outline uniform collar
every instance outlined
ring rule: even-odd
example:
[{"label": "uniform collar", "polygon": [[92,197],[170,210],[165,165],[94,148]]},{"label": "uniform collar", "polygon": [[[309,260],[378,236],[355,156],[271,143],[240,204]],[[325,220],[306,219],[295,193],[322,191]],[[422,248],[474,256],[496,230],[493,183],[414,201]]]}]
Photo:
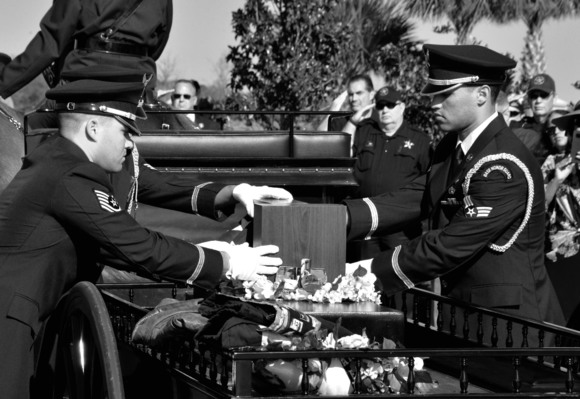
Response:
[{"label": "uniform collar", "polygon": [[463,154],[467,154],[477,139],[494,119],[500,115],[496,112],[495,112],[477,127],[474,131],[469,134],[465,140],[461,141],[458,134],[457,138],[457,142],[456,146],[461,145],[462,146]]}]

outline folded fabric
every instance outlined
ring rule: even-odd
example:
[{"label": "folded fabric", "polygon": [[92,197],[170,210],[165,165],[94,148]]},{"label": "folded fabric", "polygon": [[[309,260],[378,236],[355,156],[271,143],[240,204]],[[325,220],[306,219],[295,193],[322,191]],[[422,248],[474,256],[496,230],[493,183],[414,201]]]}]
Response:
[{"label": "folded fabric", "polygon": [[161,346],[168,342],[177,338],[193,338],[198,331],[208,322],[208,319],[199,313],[199,305],[200,299],[181,301],[168,298],[163,300],[152,310],[137,322],[132,334],[132,339],[134,343],[147,345],[153,347]]}]

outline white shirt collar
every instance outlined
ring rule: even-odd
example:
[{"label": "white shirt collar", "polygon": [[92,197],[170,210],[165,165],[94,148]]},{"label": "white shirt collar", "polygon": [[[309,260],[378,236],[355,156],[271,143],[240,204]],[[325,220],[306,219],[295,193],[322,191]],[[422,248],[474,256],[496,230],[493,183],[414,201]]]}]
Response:
[{"label": "white shirt collar", "polygon": [[477,139],[482,133],[485,129],[499,114],[495,112],[481,124],[472,132],[468,135],[466,139],[462,141],[458,138],[458,143],[462,146],[463,154],[467,154],[469,150]]}]

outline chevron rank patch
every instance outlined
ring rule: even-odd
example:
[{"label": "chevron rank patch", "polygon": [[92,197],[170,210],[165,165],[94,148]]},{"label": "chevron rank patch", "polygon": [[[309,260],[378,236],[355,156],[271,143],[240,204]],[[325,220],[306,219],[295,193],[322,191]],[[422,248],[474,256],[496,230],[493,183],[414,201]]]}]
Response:
[{"label": "chevron rank patch", "polygon": [[466,217],[474,217],[479,218],[488,217],[493,208],[494,207],[482,206],[475,206],[472,201],[470,195],[465,196],[463,201],[464,203],[464,211]]},{"label": "chevron rank patch", "polygon": [[112,213],[121,211],[119,204],[116,200],[111,194],[95,189],[94,191],[97,199],[101,208],[104,210]]}]

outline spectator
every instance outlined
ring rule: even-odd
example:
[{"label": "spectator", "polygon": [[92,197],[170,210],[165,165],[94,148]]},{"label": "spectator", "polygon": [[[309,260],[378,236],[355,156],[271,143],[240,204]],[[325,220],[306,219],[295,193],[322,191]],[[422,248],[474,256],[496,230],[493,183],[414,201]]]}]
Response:
[{"label": "spectator", "polygon": [[[371,78],[367,75],[357,75],[350,77],[347,83],[347,90],[341,93],[333,102],[329,111],[340,111],[344,103],[348,98],[349,109],[354,113],[372,104],[375,92]],[[343,116],[333,117],[327,116],[318,127],[318,131],[344,131],[353,135],[356,128],[357,127],[348,123],[350,116]],[[371,117],[378,120],[378,116],[374,110],[372,110],[364,114],[364,117]]]},{"label": "spectator", "polygon": [[554,285],[567,320],[567,327],[578,330],[580,326],[580,299],[575,282],[580,280],[580,271],[578,264],[580,257],[580,239],[578,234],[580,226],[580,174],[578,168],[579,154],[571,154],[572,136],[580,132],[580,101],[575,105],[574,112],[554,111],[548,119],[548,127],[554,146],[554,151],[546,159],[542,167],[546,192],[547,226],[546,266]]},{"label": "spectator", "polygon": [[[200,84],[195,80],[180,79],[175,83],[174,90],[172,94],[172,106],[174,109],[183,111],[196,109],[198,102],[198,94],[200,90]],[[220,130],[220,124],[208,117],[201,114],[192,113],[190,114],[185,114],[190,123],[184,124],[183,128],[197,130]]]},{"label": "spectator", "polygon": [[[351,123],[357,125],[353,149],[356,160],[354,174],[359,186],[353,198],[364,198],[395,191],[427,171],[431,158],[430,138],[426,133],[408,124],[404,119],[405,104],[400,94],[395,88],[387,86],[380,89],[375,95],[375,103],[359,109],[350,119]],[[349,242],[348,261],[351,262],[376,256],[379,252],[391,249],[421,234],[421,223],[408,223],[401,231],[390,234],[365,240]],[[372,118],[363,119],[363,115],[368,112],[368,107],[373,107],[378,116],[378,121]]]},{"label": "spectator", "polygon": [[[368,267],[377,277],[378,285],[387,296],[412,287],[419,283],[440,277],[442,294],[492,309],[536,320],[564,324],[562,312],[544,265],[545,202],[540,167],[527,149],[513,134],[495,110],[496,97],[501,85],[505,84],[507,70],[516,67],[515,61],[483,46],[471,45],[439,45],[425,44],[423,48],[429,61],[428,83],[422,93],[431,96],[435,122],[446,134],[436,148],[429,171],[398,190],[370,198],[347,200],[349,223],[348,239],[376,236],[419,219],[426,219],[429,229],[419,237],[368,260],[349,265],[347,271],[359,266]],[[488,335],[491,331],[491,319],[484,329]]]},{"label": "spectator", "polygon": [[[223,245],[217,250],[191,244],[141,227],[117,202],[110,175],[120,172],[133,146],[130,134],[139,134],[134,121],[143,112],[138,105],[144,88],[143,83],[123,83],[80,79],[47,92],[47,96],[55,101],[59,112],[60,132],[36,148],[25,160],[21,170],[0,197],[0,340],[0,391],[5,399],[27,398],[34,389],[30,384],[35,367],[34,349],[43,323],[55,308],[61,295],[77,281],[95,281],[100,273],[98,264],[100,248],[117,259],[115,265],[169,277],[189,283],[211,288],[223,277],[255,279],[258,273],[267,274],[275,273],[282,260],[263,256],[277,251],[274,246],[252,247]],[[226,211],[237,200],[252,208],[254,199],[271,196],[291,198],[285,190],[254,187],[242,184],[235,187],[228,187],[207,183],[192,191],[175,185],[169,193],[156,193],[160,197],[165,196],[169,202],[186,204],[203,214],[214,216],[220,211]]]},{"label": "spectator", "polygon": [[572,113],[568,113],[562,110],[553,111],[548,118],[547,130],[550,135],[554,150],[546,159],[542,167],[546,191],[547,227],[550,243],[550,247],[546,251],[547,258],[552,261],[556,261],[558,256],[565,257],[570,257],[577,254],[580,248],[579,236],[580,222],[580,183],[578,171],[578,164],[575,160],[579,154],[571,154],[572,136],[577,128],[576,123],[580,121],[580,102]]},{"label": "spectator", "polygon": [[548,74],[539,74],[532,78],[530,85],[526,93],[528,103],[533,116],[525,116],[519,121],[513,121],[510,125],[516,135],[523,141],[533,154],[541,165],[545,159],[550,149],[551,144],[550,139],[546,133],[546,121],[553,108],[556,91],[554,80]]}]

